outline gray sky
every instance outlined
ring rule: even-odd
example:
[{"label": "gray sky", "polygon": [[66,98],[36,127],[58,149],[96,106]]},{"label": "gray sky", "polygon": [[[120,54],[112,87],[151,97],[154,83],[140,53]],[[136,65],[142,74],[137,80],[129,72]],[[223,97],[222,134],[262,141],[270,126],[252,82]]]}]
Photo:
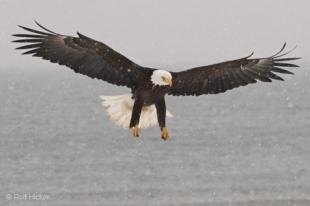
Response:
[{"label": "gray sky", "polygon": [[236,0],[232,1],[222,0],[154,0],[95,0],[91,1],[63,0],[48,1],[44,0],[0,0],[0,49],[2,60],[0,69],[28,67],[42,67],[50,64],[37,58],[30,58],[30,56],[20,56],[18,51],[12,50],[16,46],[9,42],[13,39],[10,34],[22,32],[15,26],[19,24],[32,27],[36,27],[32,21],[35,19],[52,30],[63,34],[74,35],[77,30],[84,34],[101,41],[127,56],[140,65],[157,67],[176,70],[191,67],[198,66],[241,57],[247,55],[254,49],[256,56],[269,56],[278,50],[286,40],[289,47],[299,46],[294,55],[303,57],[303,62],[309,62],[310,31],[309,27],[310,15],[308,11],[310,4],[308,0],[259,0],[254,1],[246,0]]}]

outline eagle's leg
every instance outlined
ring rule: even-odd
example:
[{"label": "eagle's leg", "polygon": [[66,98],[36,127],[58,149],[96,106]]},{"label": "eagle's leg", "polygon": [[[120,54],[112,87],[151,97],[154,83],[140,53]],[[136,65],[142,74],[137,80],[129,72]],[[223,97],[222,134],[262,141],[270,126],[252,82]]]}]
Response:
[{"label": "eagle's leg", "polygon": [[166,127],[166,107],[165,100],[163,97],[162,99],[156,102],[155,104],[157,112],[157,117],[158,121],[161,131],[161,138],[166,141],[169,137],[169,135],[168,131]]},{"label": "eagle's leg", "polygon": [[143,102],[139,100],[135,100],[133,108],[132,113],[130,124],[130,127],[132,131],[132,133],[134,137],[138,137],[140,136],[140,132],[139,123],[141,113],[143,105]]}]

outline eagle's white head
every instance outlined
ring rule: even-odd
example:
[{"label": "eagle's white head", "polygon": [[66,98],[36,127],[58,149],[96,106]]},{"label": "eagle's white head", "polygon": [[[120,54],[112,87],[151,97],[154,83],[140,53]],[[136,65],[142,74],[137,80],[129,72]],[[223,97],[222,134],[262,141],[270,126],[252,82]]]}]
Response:
[{"label": "eagle's white head", "polygon": [[151,76],[151,81],[154,85],[163,86],[172,86],[172,76],[170,72],[163,70],[154,70]]}]

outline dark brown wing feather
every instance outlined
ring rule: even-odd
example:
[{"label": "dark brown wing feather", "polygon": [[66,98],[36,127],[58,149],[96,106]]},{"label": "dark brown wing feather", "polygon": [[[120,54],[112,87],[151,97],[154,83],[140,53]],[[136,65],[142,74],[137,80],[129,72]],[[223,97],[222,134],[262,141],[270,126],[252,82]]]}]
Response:
[{"label": "dark brown wing feather", "polygon": [[148,69],[140,66],[131,61],[127,58],[109,47],[109,46],[78,33],[78,37],[67,36],[58,34],[47,29],[36,22],[39,27],[46,31],[39,31],[21,26],[20,27],[29,32],[32,32],[29,34],[16,34],[12,36],[18,37],[20,38],[12,42],[21,43],[26,43],[26,45],[16,48],[29,50],[22,54],[31,54],[61,65],[65,65],[73,69],[75,72],[83,74],[93,78],[101,79],[110,83],[131,88],[135,87],[140,78],[144,78],[145,73]]},{"label": "dark brown wing feather", "polygon": [[273,78],[274,80],[284,80],[275,73],[290,74],[294,73],[282,68],[294,67],[298,67],[296,64],[287,63],[301,58],[281,58],[290,52],[282,53],[286,45],[285,43],[281,50],[271,57],[265,58],[249,59],[253,54],[244,58],[212,65],[199,67],[179,72],[172,72],[173,84],[169,93],[171,95],[192,95],[213,94],[222,93],[228,90],[253,83],[255,83],[259,80],[265,82],[271,82]]}]

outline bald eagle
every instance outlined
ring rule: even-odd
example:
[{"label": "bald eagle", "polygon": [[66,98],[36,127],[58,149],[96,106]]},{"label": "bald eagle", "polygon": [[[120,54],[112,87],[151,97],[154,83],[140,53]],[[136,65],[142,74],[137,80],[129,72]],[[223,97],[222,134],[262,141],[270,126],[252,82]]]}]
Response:
[{"label": "bald eagle", "polygon": [[42,30],[36,30],[22,26],[18,26],[31,33],[23,34],[14,34],[18,39],[12,42],[27,44],[15,49],[27,49],[23,54],[32,54],[32,56],[40,57],[54,63],[67,66],[76,72],[87,76],[93,78],[99,79],[118,86],[125,86],[131,89],[131,93],[127,95],[113,96],[101,96],[108,115],[113,122],[120,126],[131,129],[134,137],[139,137],[141,128],[152,126],[158,122],[161,132],[161,139],[166,140],[170,137],[166,125],[166,116],[172,116],[170,112],[166,111],[165,95],[183,96],[192,95],[215,94],[222,93],[229,90],[257,82],[257,80],[264,82],[270,82],[273,80],[284,80],[275,73],[290,74],[294,74],[292,72],[282,68],[299,67],[296,65],[288,62],[300,59],[295,57],[291,58],[283,57],[293,50],[283,53],[286,46],[286,42],[279,52],[269,57],[263,58],[250,58],[253,54],[239,59],[206,66],[202,66],[185,70],[180,72],[175,72],[141,66],[135,63],[111,48],[107,45],[79,33],[75,37],[58,34],[44,27],[36,22],[36,23]]}]

